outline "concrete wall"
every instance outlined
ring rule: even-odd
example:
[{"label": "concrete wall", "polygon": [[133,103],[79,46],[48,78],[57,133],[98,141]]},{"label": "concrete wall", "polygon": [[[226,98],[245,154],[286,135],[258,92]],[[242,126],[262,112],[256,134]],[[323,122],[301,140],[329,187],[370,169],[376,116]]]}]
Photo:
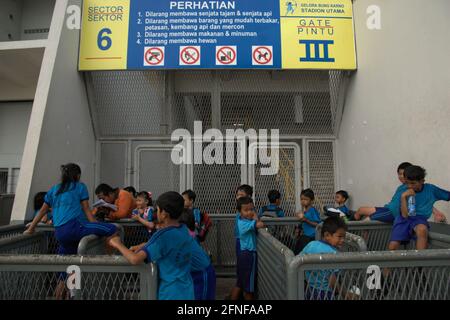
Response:
[{"label": "concrete wall", "polygon": [[55,4],[55,0],[0,0],[0,41],[13,41],[24,40],[45,39],[49,36],[47,32],[41,33],[25,33],[24,31],[28,29],[46,29],[50,27],[51,20]]},{"label": "concrete wall", "polygon": [[[396,166],[403,161],[408,161],[425,167],[428,172],[427,181],[450,190],[450,58],[450,43],[448,33],[450,26],[448,15],[450,11],[450,0],[397,0],[393,1],[371,0],[356,0],[354,4],[354,11],[358,65],[358,71],[352,76],[346,101],[338,143],[338,165],[340,187],[349,191],[352,197],[352,207],[356,208],[361,205],[384,205],[390,198],[399,182],[396,177]],[[367,18],[366,9],[371,5],[378,5],[381,9],[381,30],[368,30],[366,23]],[[441,202],[437,207],[446,211],[449,219],[450,205],[446,202]]]},{"label": "concrete wall", "polygon": [[65,25],[65,10],[67,3],[80,5],[81,1],[58,1],[56,6],[40,76],[29,127],[16,199],[13,210],[12,220],[23,220],[26,214],[31,215],[31,200],[36,192],[48,190],[53,184],[58,183],[60,176],[60,165],[65,163],[72,162],[78,163],[82,169],[82,179],[88,186],[92,193],[94,186],[95,138],[88,106],[87,96],[83,77],[77,70],[79,30],[68,30]]},{"label": "concrete wall", "polygon": [[31,112],[32,102],[0,102],[0,168],[19,168],[21,161]]}]

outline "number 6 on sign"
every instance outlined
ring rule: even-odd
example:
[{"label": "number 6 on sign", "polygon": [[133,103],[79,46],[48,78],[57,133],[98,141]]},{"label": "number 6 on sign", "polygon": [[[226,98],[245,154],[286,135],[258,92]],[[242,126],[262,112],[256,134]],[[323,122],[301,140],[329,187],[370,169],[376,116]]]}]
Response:
[{"label": "number 6 on sign", "polygon": [[[108,36],[106,36],[112,34],[111,30],[108,28],[105,28],[101,29],[98,35],[97,42],[99,49],[104,51],[109,49],[112,45],[112,39]],[[103,45],[103,41],[104,43],[106,40],[106,45]],[[106,34],[108,35],[104,35],[102,34]]]}]

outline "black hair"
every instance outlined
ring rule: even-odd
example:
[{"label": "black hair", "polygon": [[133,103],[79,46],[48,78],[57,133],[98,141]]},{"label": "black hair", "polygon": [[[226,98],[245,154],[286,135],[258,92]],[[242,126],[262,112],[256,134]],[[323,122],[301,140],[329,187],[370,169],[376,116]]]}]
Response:
[{"label": "black hair", "polygon": [[349,196],[347,191],[341,190],[337,191],[336,194],[338,194],[342,196],[345,200],[348,200]]},{"label": "black hair", "polygon": [[271,204],[277,202],[275,201],[281,198],[281,193],[277,190],[270,190],[268,193],[268,197],[269,201]]},{"label": "black hair", "polygon": [[253,201],[251,197],[242,197],[237,200],[237,210],[240,211],[243,205],[247,205],[248,204],[253,203]]},{"label": "black hair", "polygon": [[404,176],[407,180],[414,181],[419,181],[424,179],[426,175],[426,170],[423,168],[419,166],[412,165],[412,166],[407,167],[404,172]]},{"label": "black hair", "polygon": [[246,193],[248,197],[252,197],[253,195],[253,187],[249,186],[251,185],[244,184],[240,186],[239,186],[236,191],[236,194],[238,191],[242,191]]},{"label": "black hair", "polygon": [[190,189],[185,191],[181,194],[183,195],[187,195],[187,196],[191,201],[195,202],[196,198],[196,193],[192,190]]},{"label": "black hair", "polygon": [[153,206],[153,202],[149,192],[145,191],[142,191],[138,193],[137,192],[136,197],[140,197],[144,198],[147,202],[149,207],[152,206]]},{"label": "black hair", "polygon": [[42,208],[43,205],[45,201],[44,201],[46,194],[46,192],[39,192],[35,194],[34,199],[34,210],[36,211]]},{"label": "black hair", "polygon": [[122,189],[132,194],[134,198],[136,198],[138,194],[136,189],[132,186],[127,186],[129,187],[124,187],[126,188]]},{"label": "black hair", "polygon": [[348,230],[348,226],[347,225],[343,219],[337,216],[331,216],[333,217],[328,217],[323,223],[322,229],[321,232],[322,237],[324,236],[326,232],[330,233],[331,235],[336,233],[339,229],[342,229],[346,231]]},{"label": "black hair", "polygon": [[304,196],[312,200],[316,199],[315,198],[315,197],[314,193],[312,189],[308,188],[309,189],[305,189],[301,191],[301,196]]},{"label": "black hair", "polygon": [[171,219],[178,219],[181,215],[183,211],[184,207],[184,200],[182,196],[178,192],[170,191],[171,192],[166,192],[159,196],[156,202],[156,206],[162,210],[168,213]]},{"label": "black hair", "polygon": [[59,189],[56,194],[61,194],[67,191],[72,183],[80,181],[79,180],[81,175],[81,171],[80,167],[76,164],[72,163],[67,163],[69,164],[63,165],[61,167],[61,184]]},{"label": "black hair", "polygon": [[101,194],[105,195],[105,196],[110,194],[114,192],[116,190],[109,185],[104,183],[102,184],[98,185],[96,189],[95,190],[95,194],[97,195]]},{"label": "black hair", "polygon": [[192,210],[190,209],[183,209],[183,211],[181,215],[178,220],[180,224],[181,223],[184,224],[187,226],[189,230],[194,231],[195,231],[195,218]]},{"label": "black hair", "polygon": [[409,167],[413,165],[409,162],[403,162],[398,166],[397,171],[398,174],[400,170],[404,170]]}]

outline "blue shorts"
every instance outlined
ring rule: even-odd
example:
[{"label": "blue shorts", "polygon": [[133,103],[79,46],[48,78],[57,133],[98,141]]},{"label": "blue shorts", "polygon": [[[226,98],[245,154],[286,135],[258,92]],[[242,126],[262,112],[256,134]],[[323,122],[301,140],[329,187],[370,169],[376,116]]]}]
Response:
[{"label": "blue shorts", "polygon": [[55,236],[58,242],[58,255],[76,255],[78,250],[78,246],[81,239],[86,236],[92,234],[100,236],[110,236],[117,232],[117,228],[114,224],[106,223],[100,223],[80,222],[76,219],[74,219],[61,226],[55,227]]},{"label": "blue shorts", "polygon": [[429,229],[430,227],[428,223],[428,218],[423,216],[414,216],[406,218],[400,215],[400,216],[396,217],[393,227],[390,241],[408,242],[416,239],[414,228],[418,225],[425,225]]},{"label": "blue shorts", "polygon": [[238,259],[237,272],[237,281],[236,286],[242,289],[246,293],[254,293],[256,286],[257,264],[257,253],[254,251],[243,250],[245,251],[241,251]]},{"label": "blue shorts", "polygon": [[390,223],[394,222],[394,217],[389,209],[385,207],[376,207],[376,212],[371,215],[370,216],[370,220],[381,221],[381,222]]},{"label": "blue shorts", "polygon": [[195,300],[215,300],[216,286],[216,276],[215,271],[211,263],[205,270],[196,272],[191,272],[191,276],[193,281],[194,287]]},{"label": "blue shorts", "polygon": [[236,275],[238,272],[238,262],[241,250],[240,252],[240,239],[238,238],[236,238],[235,246],[236,256]]}]

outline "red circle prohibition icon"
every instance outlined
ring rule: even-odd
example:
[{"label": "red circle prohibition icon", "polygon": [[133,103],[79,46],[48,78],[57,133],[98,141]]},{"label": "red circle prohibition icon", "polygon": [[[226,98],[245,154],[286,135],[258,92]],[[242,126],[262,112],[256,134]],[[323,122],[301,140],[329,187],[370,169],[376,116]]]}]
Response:
[{"label": "red circle prohibition icon", "polygon": [[157,65],[161,63],[164,59],[164,55],[163,51],[159,48],[155,48],[150,48],[146,51],[145,55],[145,59],[148,64],[153,65]]},{"label": "red circle prohibition icon", "polygon": [[[269,64],[272,59],[272,52],[269,48],[262,46],[260,46],[255,49],[253,53],[253,57],[255,62],[262,65]],[[264,54],[263,50],[267,51]]]},{"label": "red circle prohibition icon", "polygon": [[[181,57],[180,57],[183,63],[190,65],[194,64],[198,62],[200,57],[200,53],[198,49],[194,47],[187,47],[183,49],[180,54]],[[194,53],[191,51],[191,53],[190,50],[192,50],[194,51]],[[192,59],[189,61],[187,60]]]},{"label": "red circle prohibition icon", "polygon": [[[225,47],[221,47],[217,52],[216,56],[217,60],[220,64],[224,64],[227,65],[233,63],[236,59],[236,53],[234,49],[230,47],[226,46]],[[223,50],[227,49],[230,50],[232,54],[231,57]],[[222,53],[225,58],[225,60],[222,60],[220,56],[220,53]]]}]

